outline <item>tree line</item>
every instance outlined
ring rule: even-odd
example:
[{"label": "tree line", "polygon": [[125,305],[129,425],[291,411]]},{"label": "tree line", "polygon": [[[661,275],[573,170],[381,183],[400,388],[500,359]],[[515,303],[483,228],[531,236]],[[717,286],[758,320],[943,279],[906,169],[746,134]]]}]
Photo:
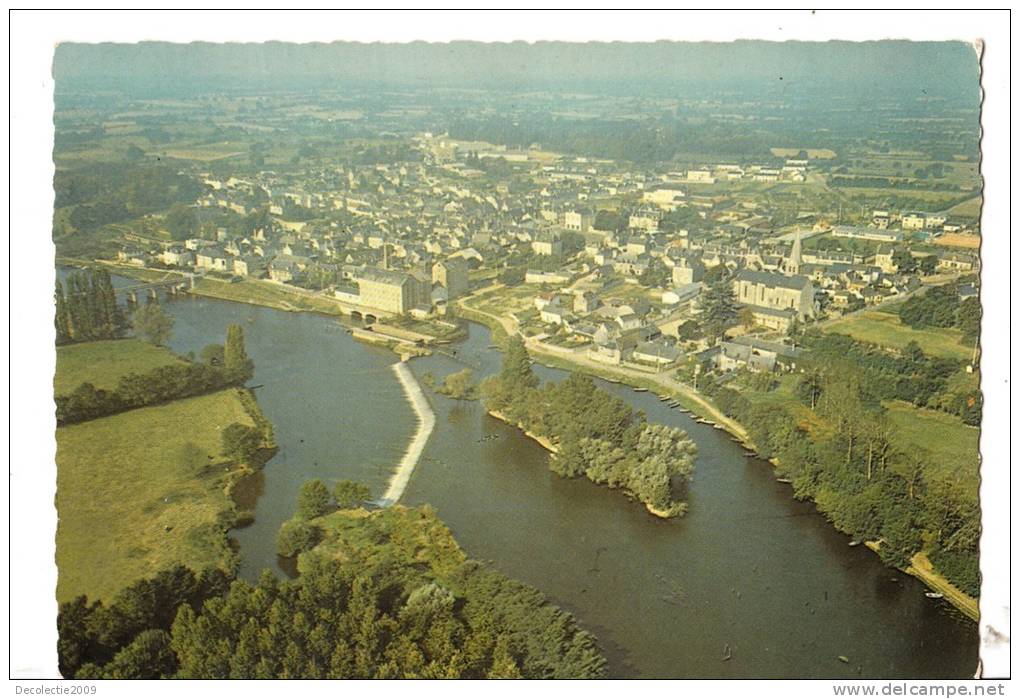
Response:
[{"label": "tree line", "polygon": [[252,377],[255,366],[244,350],[243,330],[238,324],[228,326],[226,346],[211,345],[203,350],[203,361],[189,361],[162,366],[145,373],[133,373],[122,377],[114,390],[101,389],[88,382],[83,383],[68,395],[55,397],[57,422],[60,426],[77,423],[133,409],[213,392],[231,386],[242,385]]},{"label": "tree line", "polygon": [[298,579],[280,581],[267,569],[256,584],[230,579],[221,571],[207,571],[197,576],[180,566],[125,589],[109,605],[82,597],[61,605],[58,619],[60,672],[67,678],[593,678],[604,676],[606,663],[593,636],[579,627],[573,616],[553,605],[538,591],[464,557],[450,533],[428,506],[416,509],[392,508],[361,518],[342,517],[323,546],[302,557]]},{"label": "tree line", "polygon": [[900,320],[914,329],[929,327],[944,328],[958,328],[962,333],[961,342],[970,346],[977,338],[980,331],[981,307],[979,299],[975,296],[960,300],[958,283],[952,283],[932,288],[926,293],[910,297],[899,309]]},{"label": "tree line", "polygon": [[837,529],[860,541],[880,541],[879,556],[886,564],[904,568],[916,553],[925,550],[936,568],[959,588],[972,595],[980,594],[978,543],[980,532],[980,512],[974,488],[948,475],[938,475],[931,465],[936,457],[926,449],[898,447],[895,432],[881,404],[882,396],[873,390],[878,384],[869,380],[855,357],[822,356],[797,382],[798,405],[755,402],[749,396],[750,386],[740,390],[706,380],[703,389],[725,413],[744,424],[762,457],[775,460],[777,474],[791,479],[796,498],[811,498]]},{"label": "tree line", "polygon": [[69,169],[58,169],[54,176],[55,208],[73,207],[67,220],[77,231],[92,232],[104,225],[137,217],[167,208],[176,203],[194,201],[202,192],[203,186],[196,178],[179,173],[178,168],[159,162],[124,162],[112,163],[90,163],[88,167]]},{"label": "tree line", "polygon": [[957,387],[955,379],[961,375],[963,364],[958,360],[926,355],[915,341],[910,341],[899,353],[891,353],[876,345],[855,340],[846,335],[822,333],[812,329],[800,335],[803,346],[810,349],[810,356],[805,359],[804,366],[816,364],[822,367],[844,361],[852,363],[866,391],[878,400],[904,400],[918,407],[927,407],[959,416],[967,426],[980,426],[983,400],[978,388]]},{"label": "tree line", "polygon": [[55,317],[56,345],[62,345],[77,342],[117,338],[123,335],[125,328],[125,318],[117,304],[115,292],[108,270],[101,268],[74,271],[66,278],[66,286],[58,279],[55,286]]},{"label": "tree line", "polygon": [[678,516],[686,511],[686,488],[693,472],[696,446],[683,430],[647,423],[643,414],[634,410],[624,401],[598,388],[590,378],[575,372],[559,383],[551,382],[541,385],[531,368],[527,351],[520,337],[510,338],[500,373],[485,380],[480,388],[485,406],[531,433],[550,439],[558,449],[550,462],[551,470],[565,477],[585,476],[594,482],[621,489],[665,516]]}]

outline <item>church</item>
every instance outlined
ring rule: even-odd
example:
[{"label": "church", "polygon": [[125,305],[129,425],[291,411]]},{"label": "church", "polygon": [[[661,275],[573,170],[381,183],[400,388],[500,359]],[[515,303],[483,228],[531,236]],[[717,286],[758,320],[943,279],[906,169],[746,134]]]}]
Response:
[{"label": "church", "polygon": [[733,286],[736,302],[751,307],[753,311],[763,310],[762,316],[770,318],[776,317],[776,312],[791,319],[795,318],[800,321],[814,316],[815,310],[814,300],[815,290],[809,279],[799,274],[802,262],[801,257],[801,242],[799,233],[795,239],[791,253],[784,265],[785,274],[742,270],[734,277]]}]

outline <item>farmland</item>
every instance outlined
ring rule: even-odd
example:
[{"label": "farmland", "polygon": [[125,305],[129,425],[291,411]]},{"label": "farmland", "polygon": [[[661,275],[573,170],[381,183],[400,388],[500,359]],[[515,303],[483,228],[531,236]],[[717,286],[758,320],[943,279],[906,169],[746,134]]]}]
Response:
[{"label": "farmland", "polygon": [[178,562],[198,570],[212,565],[230,569],[234,559],[224,531],[233,519],[233,505],[226,491],[230,467],[220,458],[222,429],[233,423],[253,424],[236,392],[236,388],[155,407],[148,407],[57,429],[57,528],[58,601],[66,601],[84,593],[91,599],[111,599],[122,587]]}]

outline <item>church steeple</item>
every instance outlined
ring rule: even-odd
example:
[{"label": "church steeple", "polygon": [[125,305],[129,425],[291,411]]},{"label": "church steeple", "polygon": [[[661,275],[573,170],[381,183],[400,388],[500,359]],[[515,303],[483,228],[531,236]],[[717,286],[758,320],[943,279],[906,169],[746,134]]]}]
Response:
[{"label": "church steeple", "polygon": [[801,234],[799,230],[795,232],[795,238],[790,255],[786,262],[786,272],[792,275],[799,274],[802,262],[801,255]]}]

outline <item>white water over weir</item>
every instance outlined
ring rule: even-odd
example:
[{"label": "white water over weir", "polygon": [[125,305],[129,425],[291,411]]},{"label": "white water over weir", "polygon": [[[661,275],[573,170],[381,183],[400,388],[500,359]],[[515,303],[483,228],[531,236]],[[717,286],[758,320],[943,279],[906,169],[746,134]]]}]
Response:
[{"label": "white water over weir", "polygon": [[398,502],[405,490],[415,467],[418,462],[435,425],[435,415],[431,409],[424,393],[405,362],[396,362],[392,367],[402,387],[418,418],[417,430],[395,472],[391,478],[386,493],[375,503],[382,507],[388,507]]}]

